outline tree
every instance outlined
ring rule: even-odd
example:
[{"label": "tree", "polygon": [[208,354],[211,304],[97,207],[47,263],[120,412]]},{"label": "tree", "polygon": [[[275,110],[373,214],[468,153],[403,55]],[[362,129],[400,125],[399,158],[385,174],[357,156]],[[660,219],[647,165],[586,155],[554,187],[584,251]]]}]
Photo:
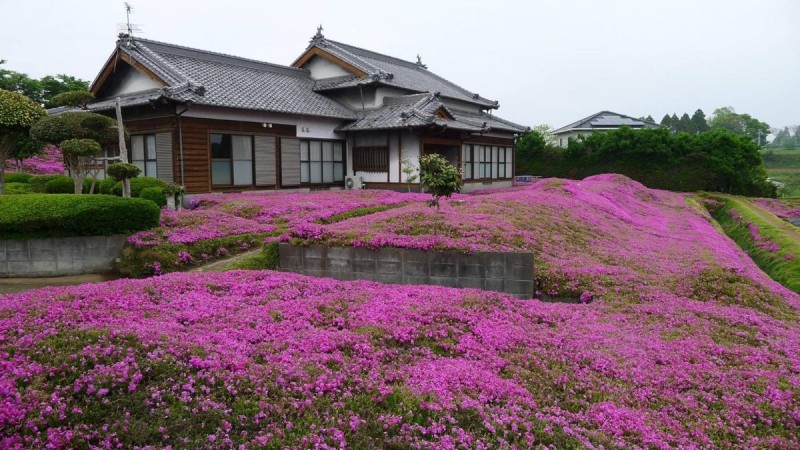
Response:
[{"label": "tree", "polygon": [[767,143],[766,138],[770,133],[770,129],[769,125],[754,118],[748,114],[742,114],[736,113],[733,107],[722,107],[715,110],[708,122],[709,128],[713,130],[720,129],[742,136],[747,136],[759,145],[764,145]]},{"label": "tree", "polygon": [[461,184],[461,175],[460,170],[453,166],[442,156],[438,154],[428,154],[419,158],[420,172],[420,177],[421,183],[425,188],[434,198],[429,202],[431,206],[435,206],[438,212],[440,212],[440,199],[443,197],[450,198],[453,193],[460,192]]},{"label": "tree", "polygon": [[648,115],[644,120],[651,123],[656,123],[652,116],[650,115]]},{"label": "tree", "polygon": [[411,191],[411,184],[415,182],[419,177],[418,173],[414,173],[418,171],[418,168],[414,166],[409,158],[402,158],[401,161],[402,168],[401,170],[406,176],[406,180],[405,180],[409,194]]},{"label": "tree", "polygon": [[676,127],[679,132],[695,133],[695,130],[693,128],[691,120],[688,114],[684,113],[680,118],[677,127]]},{"label": "tree", "polygon": [[536,132],[543,138],[546,145],[552,147],[557,146],[557,140],[556,136],[552,134],[552,127],[547,124],[541,124],[533,127],[531,130]]},{"label": "tree", "polygon": [[[31,136],[35,139],[61,147],[61,143],[70,140],[93,140],[100,146],[114,143],[116,139],[116,121],[108,117],[96,113],[86,112],[66,112],[61,114],[48,116],[36,123],[31,129]],[[72,144],[77,152],[69,157],[62,147],[65,164],[69,170],[76,184],[76,193],[79,194],[83,191],[77,189],[90,172],[96,180],[100,167],[94,157],[99,156],[100,150],[92,155],[80,150],[89,150],[89,146],[82,144],[79,149],[76,144]]]},{"label": "tree", "polygon": [[[77,91],[86,91],[88,88],[88,82],[69,75],[61,74],[54,76],[48,75],[39,80],[30,77],[26,74],[0,68],[0,89],[8,90],[22,94],[33,100],[38,104],[53,107],[50,100],[55,96],[64,92]],[[0,60],[0,66],[5,64],[6,60]]]},{"label": "tree", "polygon": [[14,149],[10,152],[9,157],[15,160],[16,172],[22,172],[23,166],[22,161],[39,154],[44,150],[45,145],[41,142],[37,141],[29,136],[23,136],[17,144]]},{"label": "tree", "polygon": [[46,114],[45,110],[33,101],[21,94],[5,90],[0,90],[0,196],[6,192],[2,174],[4,173],[6,160],[15,152],[21,140],[25,139],[28,135],[30,128]]},{"label": "tree", "polygon": [[533,167],[536,160],[541,157],[542,153],[547,146],[545,138],[534,128],[534,130],[518,138],[515,143],[515,150],[517,175],[528,175],[532,174],[531,168]]},{"label": "tree", "polygon": [[99,155],[102,149],[99,143],[92,139],[68,139],[60,143],[59,146],[63,154],[65,165],[70,171],[74,182],[75,194],[82,194],[84,181],[87,175],[93,168],[96,164],[95,157]]},{"label": "tree", "polygon": [[706,122],[706,115],[702,109],[697,109],[692,116],[692,128],[694,129],[694,133],[705,133],[708,129],[708,122]]},{"label": "tree", "polygon": [[50,102],[51,106],[55,107],[60,106],[66,106],[79,107],[83,109],[86,109],[89,102],[94,99],[94,94],[88,91],[82,91],[73,91],[63,92],[53,96]]},{"label": "tree", "polygon": [[660,123],[661,126],[666,128],[672,131],[674,131],[674,126],[671,118],[669,114],[665,114]]}]

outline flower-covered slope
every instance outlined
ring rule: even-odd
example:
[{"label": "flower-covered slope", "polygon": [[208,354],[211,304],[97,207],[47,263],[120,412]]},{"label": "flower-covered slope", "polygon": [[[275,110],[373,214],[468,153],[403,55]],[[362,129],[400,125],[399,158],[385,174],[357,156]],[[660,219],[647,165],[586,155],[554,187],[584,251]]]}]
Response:
[{"label": "flower-covered slope", "polygon": [[434,287],[390,286],[367,282],[344,282],[266,271],[195,275],[173,274],[150,279],[47,289],[0,298],[0,431],[1,447],[196,447],[341,448],[490,448],[575,447],[674,448],[743,447],[788,448],[800,445],[800,335],[796,321],[785,322],[750,309],[670,296],[616,310],[602,301],[580,306],[517,300],[502,294]]},{"label": "flower-covered slope", "polygon": [[[524,189],[456,199],[439,216],[420,203],[424,197],[364,192],[314,194],[317,204],[302,206],[300,194],[259,225],[277,226],[284,238],[337,244],[471,250],[503,248],[535,251],[541,284],[549,293],[589,293],[589,304],[549,304],[483,291],[336,281],[268,271],[172,275],[67,288],[51,288],[0,298],[0,447],[36,447],[311,448],[791,448],[800,447],[800,297],[767,278],[730,239],[716,231],[705,210],[681,195],[649,190],[623,177],[599,176],[580,181],[544,180]],[[221,195],[218,202],[185,215],[226,208],[239,217],[271,210],[273,202],[245,211],[258,197],[241,196],[234,207]],[[337,198],[353,203],[334,212]],[[392,209],[369,209],[388,202]]]}]

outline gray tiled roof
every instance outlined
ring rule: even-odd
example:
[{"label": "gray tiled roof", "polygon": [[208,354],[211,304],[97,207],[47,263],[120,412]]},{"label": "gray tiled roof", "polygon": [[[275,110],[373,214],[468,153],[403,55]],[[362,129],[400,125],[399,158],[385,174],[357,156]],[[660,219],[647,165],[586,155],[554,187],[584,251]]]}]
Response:
[{"label": "gray tiled roof", "polygon": [[136,38],[120,40],[119,49],[130,55],[133,60],[145,66],[169,84],[169,88],[163,91],[163,97],[183,101],[191,101],[198,104],[235,108],[347,119],[355,118],[354,113],[343,105],[313,90],[314,82],[308,71],[259,61]]},{"label": "gray tiled roof", "polygon": [[[385,98],[383,107],[376,109],[365,111],[364,116],[355,121],[339,128],[343,131],[378,130],[421,127],[431,125],[438,125],[452,129],[476,132],[484,132],[494,129],[515,132],[526,132],[527,128],[484,113],[467,113],[447,107],[437,95],[426,93]],[[442,108],[453,119],[438,117],[435,113]]]},{"label": "gray tiled roof", "polygon": [[353,87],[364,81],[402,88],[421,93],[426,92],[432,93],[439,92],[442,96],[476,104],[484,107],[495,108],[499,106],[498,102],[482,97],[459,86],[427,70],[426,66],[385,55],[327,39],[321,36],[312,40],[309,48],[317,47],[341,59],[367,73],[367,77],[344,79],[316,87],[318,91]]},{"label": "gray tiled roof", "polygon": [[602,111],[570,124],[553,131],[552,134],[559,134],[568,132],[574,130],[581,130],[602,129],[617,128],[624,125],[634,128],[647,128],[658,127],[658,124],[638,119],[625,115],[608,111]]}]

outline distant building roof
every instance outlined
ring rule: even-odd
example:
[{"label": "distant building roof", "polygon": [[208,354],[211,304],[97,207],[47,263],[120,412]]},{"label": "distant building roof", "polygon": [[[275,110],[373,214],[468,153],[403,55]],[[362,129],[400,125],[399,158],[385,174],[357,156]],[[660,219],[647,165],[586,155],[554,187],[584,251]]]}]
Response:
[{"label": "distant building roof", "polygon": [[632,128],[654,128],[659,126],[658,124],[609,111],[602,111],[553,131],[552,134],[561,134],[573,131],[588,131],[614,129],[624,126],[628,126]]}]

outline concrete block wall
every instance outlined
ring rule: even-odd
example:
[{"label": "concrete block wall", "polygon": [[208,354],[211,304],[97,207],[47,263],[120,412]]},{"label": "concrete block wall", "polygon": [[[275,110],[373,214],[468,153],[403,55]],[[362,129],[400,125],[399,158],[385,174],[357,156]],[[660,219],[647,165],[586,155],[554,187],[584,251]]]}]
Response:
[{"label": "concrete block wall", "polygon": [[383,248],[376,250],[350,247],[296,246],[282,242],[279,248],[281,269],[286,271],[341,280],[368,280],[396,284],[416,284],[479,289],[509,293],[520,298],[532,298],[534,293],[534,262],[532,253],[482,252],[467,254],[452,252],[441,253],[399,248]]},{"label": "concrete block wall", "polygon": [[114,261],[122,255],[122,249],[127,239],[127,235],[114,235],[112,236],[88,236],[18,240],[0,240],[0,278],[37,277],[47,277],[98,273],[102,273],[110,270]]}]

